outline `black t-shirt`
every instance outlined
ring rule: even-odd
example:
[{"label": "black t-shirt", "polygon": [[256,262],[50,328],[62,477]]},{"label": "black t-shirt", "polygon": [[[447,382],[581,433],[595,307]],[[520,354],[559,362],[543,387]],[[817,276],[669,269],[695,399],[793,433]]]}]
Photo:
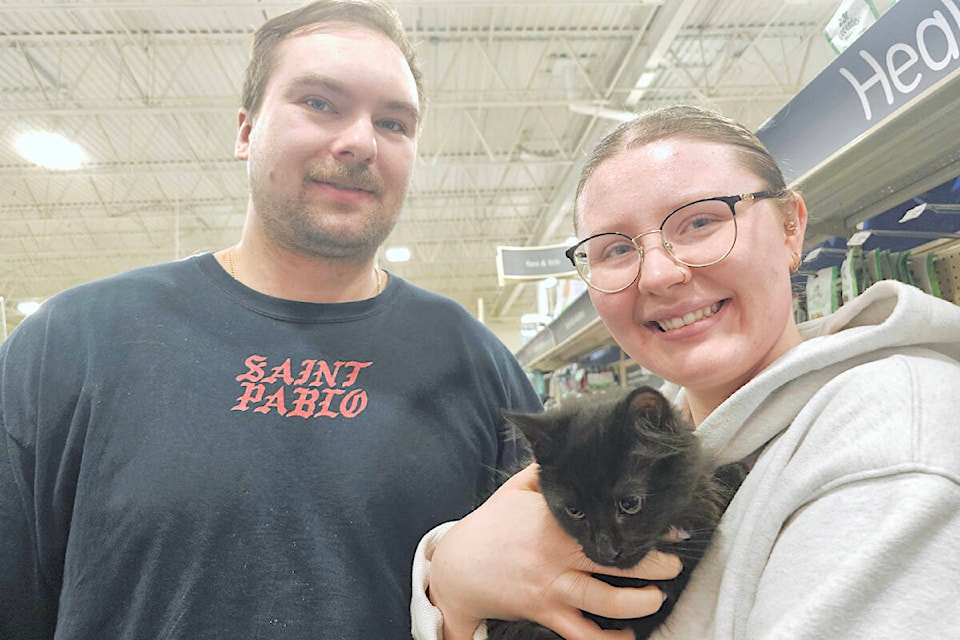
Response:
[{"label": "black t-shirt", "polygon": [[540,401],[505,345],[456,303],[392,276],[384,292],[374,299],[342,304],[295,303],[258,294],[230,278],[209,253],[172,263],[134,271],[66,291],[20,325],[0,350],[0,638],[90,639],[409,638],[410,565],[418,539],[435,524],[463,516],[486,493],[497,469],[513,468],[517,451],[499,411],[538,409]]}]

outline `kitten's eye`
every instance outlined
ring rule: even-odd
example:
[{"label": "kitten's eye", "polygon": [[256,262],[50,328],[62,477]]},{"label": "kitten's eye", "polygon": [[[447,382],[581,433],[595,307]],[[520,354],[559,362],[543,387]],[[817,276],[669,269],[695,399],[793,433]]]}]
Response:
[{"label": "kitten's eye", "polygon": [[585,515],[581,510],[571,505],[565,506],[565,511],[570,518],[577,520],[584,519]]},{"label": "kitten's eye", "polygon": [[625,514],[630,515],[636,514],[641,510],[642,504],[642,498],[635,496],[629,496],[631,497],[622,498],[619,502],[618,506],[620,511]]}]

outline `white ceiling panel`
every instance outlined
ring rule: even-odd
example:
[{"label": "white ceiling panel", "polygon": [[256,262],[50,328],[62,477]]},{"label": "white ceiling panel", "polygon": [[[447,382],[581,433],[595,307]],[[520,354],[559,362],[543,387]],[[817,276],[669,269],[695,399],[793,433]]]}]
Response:
[{"label": "white ceiling panel", "polygon": [[[487,319],[513,321],[536,307],[532,285],[497,285],[495,247],[561,243],[572,231],[570,201],[580,162],[592,143],[625,112],[673,102],[709,104],[756,127],[775,112],[833,58],[821,32],[837,4],[817,1],[666,0],[645,2],[548,0],[400,0],[395,3],[417,46],[425,74],[429,102],[417,166],[403,217],[386,246],[410,246],[413,260],[386,268],[422,286],[449,295],[476,313],[481,298]],[[90,1],[38,0],[0,3],[0,294],[5,300],[8,332],[23,318],[14,308],[20,301],[44,299],[68,287],[122,270],[228,246],[239,237],[246,205],[245,167],[232,157],[240,86],[253,30],[267,18],[297,5],[269,0]],[[57,131],[81,144],[90,159],[79,171],[60,172],[36,168],[17,154],[13,142],[20,133],[36,130]]]}]

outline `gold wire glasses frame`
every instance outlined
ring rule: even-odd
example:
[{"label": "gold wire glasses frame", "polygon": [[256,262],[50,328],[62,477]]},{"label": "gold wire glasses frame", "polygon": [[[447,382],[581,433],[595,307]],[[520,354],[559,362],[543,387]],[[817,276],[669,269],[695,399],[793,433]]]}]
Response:
[{"label": "gold wire glasses frame", "polygon": [[662,246],[677,263],[693,268],[711,266],[723,261],[732,251],[737,238],[736,207],[737,202],[777,197],[782,193],[773,191],[759,191],[750,193],[701,199],[679,207],[665,217],[659,228],[643,232],[633,237],[617,232],[600,233],[587,238],[564,252],[586,284],[598,292],[617,293],[633,285],[640,276],[644,253],[638,239],[659,232]]}]

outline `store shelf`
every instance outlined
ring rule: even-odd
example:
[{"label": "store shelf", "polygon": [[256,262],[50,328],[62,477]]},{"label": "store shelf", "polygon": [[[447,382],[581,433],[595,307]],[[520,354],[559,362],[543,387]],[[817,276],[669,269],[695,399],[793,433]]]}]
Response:
[{"label": "store shelf", "polygon": [[757,134],[780,164],[790,185],[801,188],[810,214],[806,239],[808,249],[833,236],[850,237],[859,223],[883,212],[960,174],[960,62],[950,44],[960,40],[960,10],[954,0],[915,0],[897,3],[759,129]]},{"label": "store shelf", "polygon": [[960,69],[953,75],[872,129],[863,136],[802,176],[797,182],[802,190],[810,215],[806,239],[808,246],[818,245],[831,236],[849,237],[860,222],[884,212],[959,175],[960,169]]},{"label": "store shelf", "polygon": [[542,330],[518,351],[517,357],[522,366],[528,371],[552,371],[565,364],[576,361],[590,353],[614,343],[585,292],[575,300],[547,327]]},{"label": "store shelf", "polygon": [[566,364],[578,361],[588,354],[615,343],[606,328],[598,318],[587,325],[581,332],[535,357],[528,363],[521,362],[526,370],[552,371]]},{"label": "store shelf", "polygon": [[[894,4],[883,17],[756,132],[784,170],[788,183],[802,191],[809,213],[805,247],[809,249],[829,242],[832,237],[849,238],[861,222],[879,215],[960,175],[960,60],[944,49],[944,29],[952,30],[952,41],[960,40],[960,9],[945,20],[943,1],[915,0]],[[585,294],[560,316],[517,353],[520,363],[528,370],[551,371],[614,343]],[[898,66],[885,81],[892,88],[888,95],[881,80],[872,81],[877,66],[893,61]],[[853,87],[847,76],[859,78],[870,101],[870,114],[866,112],[862,97]],[[960,268],[950,274],[960,291]],[[923,63],[907,64],[909,50]]]}]

